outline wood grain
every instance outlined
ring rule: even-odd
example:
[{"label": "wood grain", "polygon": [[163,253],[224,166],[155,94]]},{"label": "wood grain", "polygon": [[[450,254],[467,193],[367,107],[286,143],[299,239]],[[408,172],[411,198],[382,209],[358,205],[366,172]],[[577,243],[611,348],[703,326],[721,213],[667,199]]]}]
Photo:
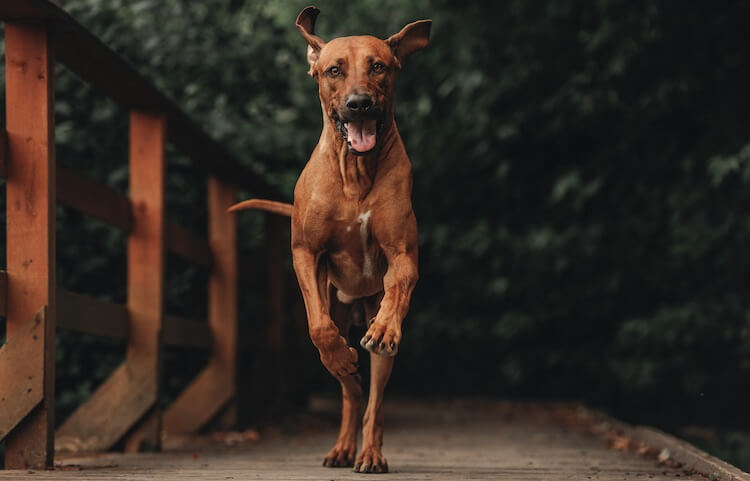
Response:
[{"label": "wood grain", "polygon": [[46,306],[19,329],[14,336],[13,341],[0,347],[0,441],[43,400],[43,378],[40,374],[43,370],[44,359],[39,356],[29,356],[29,354],[39,350],[39,344],[43,344],[43,339],[46,311]]},{"label": "wood grain", "polygon": [[[590,433],[589,426],[569,422],[582,410],[579,406],[534,405],[485,401],[459,401],[450,402],[402,401],[385,403],[386,428],[383,450],[390,468],[389,474],[357,474],[346,468],[328,468],[320,465],[323,456],[335,441],[337,435],[335,423],[339,401],[332,402],[322,411],[315,410],[300,416],[307,422],[297,424],[286,433],[261,433],[260,442],[228,447],[223,443],[184,445],[174,452],[125,455],[115,453],[61,458],[55,471],[27,473],[0,472],[0,479],[70,480],[148,480],[179,481],[189,479],[208,481],[228,480],[377,480],[381,481],[422,480],[447,481],[463,480],[562,481],[594,480],[603,481],[655,481],[682,480],[705,481],[711,473],[693,473],[658,463],[656,459],[632,452],[608,448],[604,438]],[[750,480],[746,473],[739,473],[734,481]]]},{"label": "wood grain", "polygon": [[24,355],[27,360],[40,367],[36,375],[42,380],[43,402],[23,420],[7,438],[5,461],[7,467],[43,467],[52,463],[53,451],[55,340],[55,197],[54,100],[54,60],[49,33],[42,24],[14,21],[5,23],[6,63],[6,128],[8,137],[7,192],[7,274],[8,278],[7,345],[15,343],[14,337],[21,334],[25,325],[42,307],[47,306],[47,314],[42,321],[41,334],[42,342],[34,343]]},{"label": "wood grain", "polygon": [[[166,167],[165,154],[167,127],[166,115],[134,110],[130,115],[130,197],[133,210],[134,225],[128,240],[128,283],[127,303],[130,316],[130,336],[126,354],[126,363],[137,366],[146,371],[152,380],[148,385],[153,392],[148,393],[148,397],[158,400],[161,386],[161,336],[164,314],[164,293],[166,232],[165,203]],[[161,418],[158,406],[151,405],[141,412],[142,417],[150,410],[155,410],[155,420],[136,428],[134,434],[125,439],[125,450],[135,451],[146,445],[151,449],[158,449],[160,442],[160,430]]]}]

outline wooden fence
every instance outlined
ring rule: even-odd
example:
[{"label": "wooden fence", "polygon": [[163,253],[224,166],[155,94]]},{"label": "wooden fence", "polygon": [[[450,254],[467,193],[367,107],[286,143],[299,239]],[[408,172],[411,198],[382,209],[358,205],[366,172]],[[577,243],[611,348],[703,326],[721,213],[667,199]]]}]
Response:
[{"label": "wooden fence", "polygon": [[[105,450],[124,440],[125,450],[137,450],[145,443],[158,448],[162,434],[194,432],[202,427],[235,397],[237,344],[237,245],[235,216],[225,215],[226,208],[236,201],[236,188],[245,188],[257,196],[276,198],[283,197],[236,162],[221,145],[212,140],[163,94],[56,5],[46,0],[18,0],[0,3],[0,19],[4,21],[6,48],[6,128],[0,131],[0,176],[7,179],[7,270],[0,273],[0,314],[7,318],[6,342],[0,349],[0,439],[6,440],[5,468],[40,468],[52,464],[55,446],[84,450]],[[129,153],[129,197],[73,171],[56,165],[54,129],[54,68],[57,61],[130,112]],[[55,205],[58,201],[127,232],[127,304],[120,305],[55,288]],[[55,335],[57,328],[127,339],[126,358],[104,383],[54,432]],[[165,218],[165,146],[167,142],[192,159],[202,180],[208,182],[208,239],[202,239]],[[165,250],[210,268],[207,322],[196,322],[164,313]],[[164,344],[211,349],[210,361],[172,404],[162,411],[158,403],[161,393],[161,354]],[[279,292],[268,296],[278,300]]]}]

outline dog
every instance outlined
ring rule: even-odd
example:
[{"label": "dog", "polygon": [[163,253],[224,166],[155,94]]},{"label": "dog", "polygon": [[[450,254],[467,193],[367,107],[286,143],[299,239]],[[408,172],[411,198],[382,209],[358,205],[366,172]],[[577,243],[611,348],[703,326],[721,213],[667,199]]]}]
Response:
[{"label": "dog", "polygon": [[[342,420],[337,442],[324,458],[323,465],[331,467],[353,467],[356,473],[386,473],[389,466],[381,451],[384,427],[383,396],[402,337],[402,326],[418,276],[417,225],[411,202],[412,180],[411,165],[395,123],[393,106],[395,77],[409,55],[429,45],[431,19],[408,24],[398,33],[385,40],[370,36],[340,37],[327,42],[313,32],[319,9],[309,6],[299,14],[295,24],[307,44],[308,73],[317,80],[323,116],[323,129],[318,143],[296,183],[293,205],[268,200],[251,199],[232,206],[230,211],[254,208],[291,216],[291,243],[294,267],[305,304],[311,340],[319,351],[322,364],[340,382],[342,389]],[[347,341],[350,325],[357,319],[370,320],[360,345],[370,353],[371,365],[369,400],[362,420],[363,450],[355,455],[363,396],[357,364],[358,353]]]}]

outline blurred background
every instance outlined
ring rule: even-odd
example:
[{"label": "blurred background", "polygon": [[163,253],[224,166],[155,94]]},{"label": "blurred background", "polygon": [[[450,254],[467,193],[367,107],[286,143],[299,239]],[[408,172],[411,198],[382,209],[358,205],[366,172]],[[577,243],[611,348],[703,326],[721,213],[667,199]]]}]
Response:
[{"label": "blurred background", "polygon": [[[404,340],[388,390],[388,396],[471,397],[579,400],[631,422],[655,424],[750,470],[750,418],[746,410],[750,376],[750,297],[748,290],[750,207],[750,55],[746,28],[750,2],[598,0],[498,1],[401,0],[321,1],[317,32],[324,39],[365,32],[384,38],[416,19],[433,18],[431,46],[409,59],[397,83],[396,118],[415,169],[414,202],[420,233],[420,279],[404,329]],[[306,73],[305,45],[293,22],[306,1],[208,0],[58,0],[61,6],[142,72],[245,164],[291,197],[294,183],[319,137],[321,116],[316,84]],[[57,159],[124,192],[127,188],[127,113],[57,65]],[[120,231],[60,206],[58,208],[58,285],[122,302],[125,298],[125,237]],[[63,420],[123,358],[125,345],[61,332],[57,348],[58,420]],[[290,281],[285,329],[273,338],[286,346],[284,402],[302,406],[308,393],[337,392],[338,384],[324,371],[309,340],[285,335],[299,326],[298,294],[285,244],[283,272]],[[241,216],[241,330],[246,341],[261,348],[269,339],[263,288],[266,250],[259,233],[266,216],[247,212]],[[169,216],[197,232],[206,231],[205,189],[186,179],[188,159],[169,153]],[[167,310],[190,318],[205,317],[207,272],[169,256]],[[173,396],[203,364],[195,352],[167,351],[165,369],[168,396]],[[258,388],[257,349],[241,356],[250,401]]]}]

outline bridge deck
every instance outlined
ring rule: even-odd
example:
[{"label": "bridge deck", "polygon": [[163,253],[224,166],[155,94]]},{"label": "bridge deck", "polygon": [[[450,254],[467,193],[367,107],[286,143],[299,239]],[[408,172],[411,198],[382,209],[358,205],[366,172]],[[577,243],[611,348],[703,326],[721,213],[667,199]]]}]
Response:
[{"label": "bridge deck", "polygon": [[355,474],[348,468],[326,468],[321,466],[322,458],[334,441],[336,434],[332,404],[319,402],[317,408],[308,415],[300,416],[300,422],[291,433],[273,432],[263,433],[261,441],[232,447],[202,444],[182,447],[179,451],[161,453],[81,455],[58,458],[55,471],[0,471],[0,479],[79,480],[229,480],[456,480],[460,479],[493,480],[671,480],[675,479],[704,480],[708,478],[659,463],[656,459],[630,451],[608,447],[604,435],[591,434],[591,421],[582,421],[571,407],[484,403],[436,403],[396,402],[386,405],[386,434],[384,452],[391,468],[390,474]]}]

